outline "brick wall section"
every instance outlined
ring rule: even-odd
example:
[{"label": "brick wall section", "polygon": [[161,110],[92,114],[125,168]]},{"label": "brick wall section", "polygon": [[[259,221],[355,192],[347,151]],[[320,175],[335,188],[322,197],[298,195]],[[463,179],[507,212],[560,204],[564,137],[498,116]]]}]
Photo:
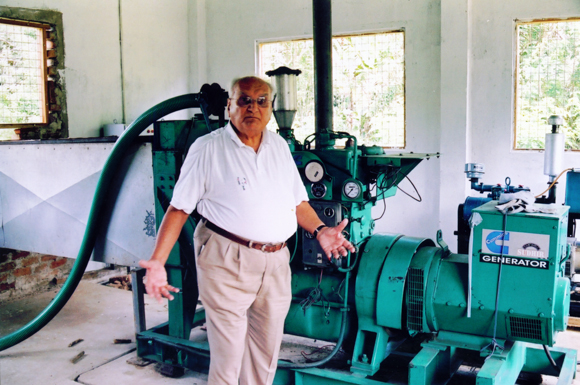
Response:
[{"label": "brick wall section", "polygon": [[52,289],[57,285],[62,284],[66,279],[74,263],[74,259],[67,258],[9,249],[0,248],[0,302],[20,298],[34,293],[43,292]]}]

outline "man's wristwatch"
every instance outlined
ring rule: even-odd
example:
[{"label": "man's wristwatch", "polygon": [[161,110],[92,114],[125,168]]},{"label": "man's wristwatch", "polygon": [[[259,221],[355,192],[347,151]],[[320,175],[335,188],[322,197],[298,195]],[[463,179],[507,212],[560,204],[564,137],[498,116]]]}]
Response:
[{"label": "man's wristwatch", "polygon": [[319,226],[314,230],[314,232],[312,234],[314,239],[316,239],[318,234],[319,234],[319,233],[323,228],[327,227],[327,226],[323,224]]}]

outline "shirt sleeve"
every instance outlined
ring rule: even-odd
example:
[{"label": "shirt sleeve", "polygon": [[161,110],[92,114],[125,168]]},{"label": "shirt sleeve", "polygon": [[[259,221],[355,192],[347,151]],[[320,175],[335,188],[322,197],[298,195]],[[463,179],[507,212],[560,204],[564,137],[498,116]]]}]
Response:
[{"label": "shirt sleeve", "polygon": [[181,168],[179,177],[175,187],[172,199],[170,205],[189,214],[194,211],[199,201],[203,196],[205,191],[205,184],[206,176],[209,171],[209,165],[204,156],[207,150],[206,146],[201,146],[194,143],[190,148]]}]

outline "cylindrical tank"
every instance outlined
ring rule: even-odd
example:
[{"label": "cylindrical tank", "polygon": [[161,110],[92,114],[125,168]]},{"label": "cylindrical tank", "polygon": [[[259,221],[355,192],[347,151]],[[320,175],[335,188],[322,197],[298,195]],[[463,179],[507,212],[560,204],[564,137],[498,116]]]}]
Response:
[{"label": "cylindrical tank", "polygon": [[270,76],[276,91],[276,97],[273,108],[274,114],[279,127],[282,130],[287,130],[291,129],[294,118],[297,108],[297,94],[296,77],[302,72],[299,70],[294,70],[283,66],[271,71],[266,72],[266,75]]},{"label": "cylindrical tank", "polygon": [[544,175],[550,176],[551,181],[563,170],[563,156],[565,148],[565,134],[561,133],[547,133],[545,137],[544,171]]}]

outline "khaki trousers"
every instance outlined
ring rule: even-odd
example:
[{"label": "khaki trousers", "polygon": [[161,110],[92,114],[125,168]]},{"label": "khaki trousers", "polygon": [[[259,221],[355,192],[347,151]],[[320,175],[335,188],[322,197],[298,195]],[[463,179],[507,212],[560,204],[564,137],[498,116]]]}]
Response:
[{"label": "khaki trousers", "polygon": [[283,326],[291,301],[291,277],[288,247],[272,254],[248,248],[225,238],[206,228],[201,222],[196,229],[194,237],[198,282],[200,298],[206,312],[206,325],[211,354],[208,384],[213,385],[223,384],[232,385],[248,385],[272,385],[277,366],[277,360],[283,333]]}]

